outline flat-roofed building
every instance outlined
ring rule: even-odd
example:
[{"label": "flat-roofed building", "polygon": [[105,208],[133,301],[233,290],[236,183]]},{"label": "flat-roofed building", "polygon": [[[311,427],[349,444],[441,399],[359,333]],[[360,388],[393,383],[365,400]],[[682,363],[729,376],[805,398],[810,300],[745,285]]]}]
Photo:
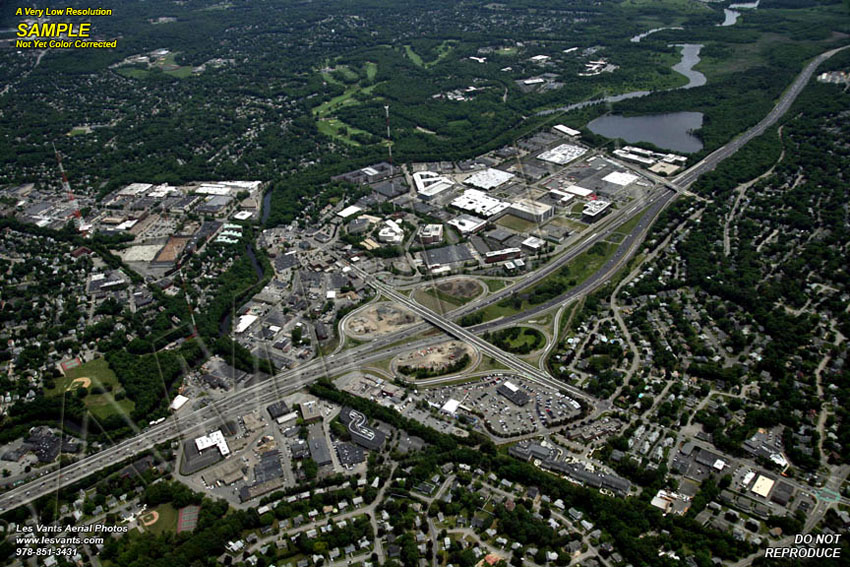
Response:
[{"label": "flat-roofed building", "polygon": [[586,222],[594,222],[603,216],[609,211],[611,203],[607,201],[595,200],[587,203],[582,211],[582,219]]},{"label": "flat-roofed building", "polygon": [[427,224],[419,228],[417,235],[419,242],[424,245],[428,245],[438,243],[443,240],[443,226],[440,224]]},{"label": "flat-roofed building", "polygon": [[554,216],[554,210],[552,206],[528,199],[519,199],[510,205],[508,212],[513,215],[525,220],[532,222],[541,223],[546,222]]},{"label": "flat-roofed building", "polygon": [[308,446],[312,460],[319,466],[328,465],[332,463],[332,458],[323,426],[319,423],[313,423],[308,429]]},{"label": "flat-roofed building", "polygon": [[230,454],[230,450],[221,430],[217,430],[209,434],[196,438],[194,441],[196,447],[199,453],[214,448],[218,450],[221,456],[225,457]]},{"label": "flat-roofed building", "polygon": [[529,398],[528,394],[510,381],[506,381],[497,388],[497,392],[518,406],[524,406],[529,402]]},{"label": "flat-roofed building", "polygon": [[537,156],[540,160],[560,165],[564,165],[580,157],[585,154],[587,150],[585,148],[571,144],[562,144],[558,146],[542,153]]},{"label": "flat-roofed building", "polygon": [[503,262],[515,259],[521,257],[522,251],[518,248],[511,247],[498,250],[495,250],[485,253],[484,258],[484,263],[489,264]]},{"label": "flat-roofed building", "polygon": [[470,175],[463,183],[482,189],[489,190],[498,187],[514,177],[514,174],[498,169],[489,168]]},{"label": "flat-roofed building", "polygon": [[577,185],[571,185],[564,190],[566,193],[574,195],[577,197],[585,199],[591,199],[595,197],[594,191]]},{"label": "flat-roofed building", "polygon": [[451,179],[431,171],[424,171],[420,172],[415,172],[412,176],[414,184],[416,188],[418,197],[423,200],[427,201],[432,199],[441,193],[451,188],[455,184]]},{"label": "flat-roofed building", "polygon": [[322,415],[318,403],[315,401],[303,402],[299,405],[302,417],[305,423],[309,423],[322,420]]},{"label": "flat-roofed building", "polygon": [[553,130],[558,133],[571,137],[579,137],[581,134],[581,132],[562,124],[558,124],[553,126]]},{"label": "flat-roofed building", "polygon": [[365,448],[372,450],[379,450],[383,444],[386,438],[386,434],[379,430],[368,426],[367,419],[365,415],[351,408],[343,407],[340,413],[340,419],[347,427],[353,442]]},{"label": "flat-roofed building", "polygon": [[452,206],[466,212],[487,218],[492,217],[506,210],[510,205],[504,201],[491,196],[481,190],[469,189],[451,202]]},{"label": "flat-roofed building", "polygon": [[471,234],[477,232],[486,226],[487,222],[486,221],[471,215],[463,214],[453,219],[449,220],[447,224],[454,227],[463,235]]}]

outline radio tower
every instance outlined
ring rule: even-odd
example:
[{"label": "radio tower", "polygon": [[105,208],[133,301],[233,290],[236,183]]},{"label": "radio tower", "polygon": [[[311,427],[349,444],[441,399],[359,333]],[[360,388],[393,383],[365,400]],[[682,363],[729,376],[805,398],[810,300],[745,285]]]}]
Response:
[{"label": "radio tower", "polygon": [[74,223],[78,231],[80,231],[82,227],[82,216],[71,188],[66,174],[62,165],[61,156],[53,143],[52,143],[62,177],[62,187],[68,197],[68,202],[73,208]]},{"label": "radio tower", "polygon": [[391,168],[391,175],[394,173],[393,170],[392,144],[391,139],[389,119],[389,104],[384,106],[386,118],[386,122],[387,140],[389,156],[389,161]]},{"label": "radio tower", "polygon": [[[390,167],[390,176],[391,186],[394,194],[394,169],[392,153],[392,144],[390,131],[389,116],[389,105],[384,105],[386,120],[387,141],[389,161]],[[393,203],[393,209],[395,213],[396,208],[394,200]]]}]

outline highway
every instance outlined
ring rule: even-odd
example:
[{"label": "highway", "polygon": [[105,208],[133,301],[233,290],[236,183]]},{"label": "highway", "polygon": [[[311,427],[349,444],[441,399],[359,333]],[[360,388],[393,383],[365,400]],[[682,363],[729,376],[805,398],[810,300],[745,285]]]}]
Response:
[{"label": "highway", "polygon": [[808,83],[817,67],[822,63],[839,52],[850,47],[849,45],[822,53],[805,66],[766,117],[761,120],[758,124],[715,151],[699,162],[672,179],[676,186],[687,189],[703,174],[713,170],[719,163],[734,154],[749,141],[762,134],[785,114]]},{"label": "highway", "polygon": [[[405,342],[411,337],[428,329],[429,324],[420,324],[343,352],[335,357],[318,358],[294,370],[279,374],[270,379],[229,394],[195,413],[173,417],[128,439],[0,495],[0,513],[26,504],[78,481],[87,476],[173,438],[204,432],[219,427],[224,419],[231,419],[296,391],[323,376],[341,374],[416,347],[417,343]],[[370,278],[369,282],[383,293],[402,303],[431,323],[470,343],[511,368],[522,368],[521,372],[544,384],[568,390],[587,402],[589,396],[554,379],[544,372],[478,338],[475,333],[511,324],[587,293],[606,282],[629,259],[662,209],[678,195],[673,191],[650,197],[648,212],[621,243],[613,258],[589,278],[565,294],[519,314],[466,329],[413,302],[384,284]],[[757,125],[673,179],[676,187],[687,188],[700,176],[737,151],[748,141],[762,133],[779,119],[790,107],[820,63],[850,45],[823,53],[808,64],[782,96],[772,111]],[[479,301],[473,301],[449,314],[453,319],[485,307],[535,284],[608,235],[627,211],[619,211],[599,223],[599,231],[528,277],[523,281]],[[636,206],[629,209],[633,216],[639,212]]]}]

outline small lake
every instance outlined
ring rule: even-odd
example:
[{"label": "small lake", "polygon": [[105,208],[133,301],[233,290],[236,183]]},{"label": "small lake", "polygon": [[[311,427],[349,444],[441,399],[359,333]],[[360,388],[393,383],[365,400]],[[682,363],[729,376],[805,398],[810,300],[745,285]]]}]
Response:
[{"label": "small lake", "polygon": [[606,115],[593,120],[588,124],[588,128],[594,133],[610,138],[620,138],[630,143],[647,142],[668,150],[684,153],[691,153],[701,150],[703,145],[699,138],[691,133],[701,128],[703,120],[703,114],[698,112],[675,112],[661,114],[638,116]]}]

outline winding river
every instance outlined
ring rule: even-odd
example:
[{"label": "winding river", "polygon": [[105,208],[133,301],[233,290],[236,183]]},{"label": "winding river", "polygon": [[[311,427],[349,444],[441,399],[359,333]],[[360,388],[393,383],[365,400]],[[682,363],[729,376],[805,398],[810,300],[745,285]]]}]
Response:
[{"label": "winding river", "polygon": [[[688,89],[704,85],[708,82],[702,73],[693,70],[694,66],[700,62],[699,51],[703,46],[699,44],[676,44],[676,47],[682,47],[682,56],[680,60],[672,69],[688,78],[689,82],[685,85],[666,90]],[[568,112],[601,103],[614,103],[630,99],[643,97],[656,92],[665,92],[663,91],[633,91],[631,92],[594,99],[546,110],[540,111],[536,115],[546,115],[563,112]]]}]

